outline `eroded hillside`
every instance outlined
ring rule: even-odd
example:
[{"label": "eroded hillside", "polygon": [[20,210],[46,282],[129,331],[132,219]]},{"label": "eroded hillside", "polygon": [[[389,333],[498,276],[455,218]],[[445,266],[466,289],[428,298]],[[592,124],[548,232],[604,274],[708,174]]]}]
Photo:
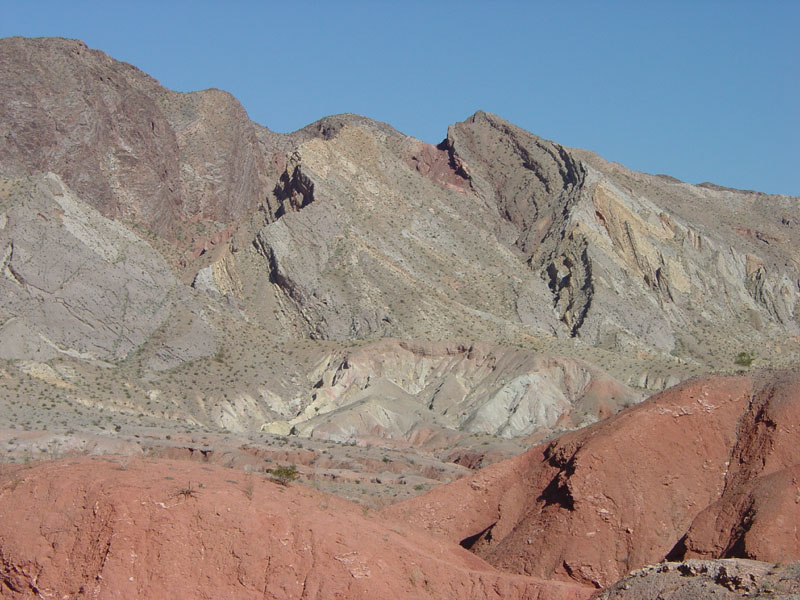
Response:
[{"label": "eroded hillside", "polygon": [[327,117],[292,134],[278,134],[252,122],[236,100],[220,90],[173,93],[142,72],[71,39],[0,39],[0,126],[6,143],[0,150],[0,246],[3,252],[0,402],[12,426],[28,429],[89,430],[113,437],[124,426],[280,435],[401,446],[437,438],[436,451],[473,434],[535,441],[594,421],[696,373],[793,364],[798,357],[798,199],[681,183],[669,177],[635,173],[587,152],[561,147],[482,111],[450,127],[442,143],[434,147],[356,114]]}]

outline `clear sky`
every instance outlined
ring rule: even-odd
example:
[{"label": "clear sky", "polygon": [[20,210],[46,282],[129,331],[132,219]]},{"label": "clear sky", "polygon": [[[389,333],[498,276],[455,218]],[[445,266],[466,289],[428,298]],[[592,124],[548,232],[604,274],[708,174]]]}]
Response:
[{"label": "clear sky", "polygon": [[692,183],[711,181],[720,185],[800,196],[800,1],[666,1],[430,2],[393,0],[309,2],[95,1],[0,0],[0,35],[75,37],[147,72],[171,89],[186,91],[215,87],[229,91],[241,101],[252,119],[279,132],[291,131],[329,114],[352,112],[387,122],[403,132],[435,144],[444,139],[448,124],[464,119],[478,109],[493,112],[534,133],[566,145],[587,148],[636,170],[669,174]]}]

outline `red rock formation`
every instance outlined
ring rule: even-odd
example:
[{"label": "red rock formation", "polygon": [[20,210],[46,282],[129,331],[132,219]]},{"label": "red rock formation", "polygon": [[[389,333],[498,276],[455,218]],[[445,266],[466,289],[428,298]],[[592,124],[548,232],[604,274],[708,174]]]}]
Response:
[{"label": "red rock formation", "polygon": [[422,142],[415,142],[412,147],[412,152],[405,160],[408,165],[423,175],[443,186],[462,191],[466,191],[469,187],[469,181],[464,171],[459,171],[459,167],[455,165],[451,156],[444,145],[435,146]]},{"label": "red rock formation", "polygon": [[501,573],[458,546],[395,521],[389,521],[354,504],[300,485],[285,487],[256,475],[187,461],[87,458],[26,466],[5,467],[0,482],[0,596],[4,598],[351,598],[529,598],[561,600],[588,598],[591,588]]},{"label": "red rock formation", "polygon": [[[4,468],[0,483],[0,588],[6,597],[113,595],[161,598],[165,589],[177,597],[348,597],[410,597],[427,594],[439,597],[582,598],[598,587],[605,587],[629,571],[671,557],[742,557],[782,562],[800,559],[800,541],[794,527],[800,516],[800,449],[796,443],[800,420],[800,372],[739,377],[711,377],[687,382],[594,426],[570,434],[378,514],[302,486],[282,487],[259,476],[188,461],[86,459]],[[458,541],[507,573],[496,572],[480,558],[455,545]],[[423,525],[435,536],[414,528]]]},{"label": "red rock formation", "polygon": [[707,508],[695,518],[685,538],[676,550],[675,555],[681,558],[693,557],[708,558],[728,557],[755,558],[761,561],[786,563],[797,559],[800,554],[800,533],[797,526],[800,521],[800,464],[793,467],[751,480],[726,492],[720,500]]},{"label": "red rock formation", "polygon": [[776,562],[795,560],[800,556],[800,532],[796,529],[800,518],[800,417],[800,387],[797,374],[779,374],[760,384],[746,412],[741,417],[737,434],[737,443],[733,449],[725,489],[719,501],[711,505],[696,518],[684,539],[673,554],[677,557],[734,557]]},{"label": "red rock formation", "polygon": [[797,443],[800,418],[800,373],[785,373],[746,377],[711,377],[689,381],[594,426],[562,436],[554,442],[535,447],[526,454],[482,470],[474,475],[387,509],[389,514],[408,515],[411,521],[461,543],[503,570],[546,578],[577,581],[603,588],[635,568],[686,552],[679,543],[697,517],[686,541],[690,555],[744,557],[762,560],[795,560],[800,558],[800,544],[792,526],[779,535],[781,524],[797,522],[797,507],[790,505],[798,496],[796,465],[800,462],[800,447]]}]

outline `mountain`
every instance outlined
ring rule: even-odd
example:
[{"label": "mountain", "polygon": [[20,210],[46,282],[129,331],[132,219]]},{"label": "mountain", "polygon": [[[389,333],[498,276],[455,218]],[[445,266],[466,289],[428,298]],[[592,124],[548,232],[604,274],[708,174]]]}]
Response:
[{"label": "mountain", "polygon": [[[221,90],[175,93],[135,68],[74,40],[0,38],[0,385],[0,453],[9,463],[72,456],[62,463],[2,468],[0,482],[0,591],[21,598],[56,593],[73,595],[128,586],[144,597],[177,583],[152,557],[172,556],[186,594],[215,593],[313,597],[429,594],[440,597],[585,598],[639,568],[642,587],[624,579],[610,590],[697,589],[730,584],[729,572],[771,583],[773,564],[798,559],[797,540],[785,524],[796,521],[796,425],[800,216],[799,200],[631,171],[589,152],[550,142],[482,110],[448,128],[441,144],[430,145],[360,115],[336,114],[284,135],[252,122],[236,99]],[[290,463],[313,490],[275,485],[267,473]],[[251,521],[287,535],[264,545],[245,531]],[[78,570],[65,568],[69,547],[82,551]],[[153,542],[139,533],[163,526],[170,533]],[[129,576],[125,561],[131,552],[144,558]],[[108,463],[80,454],[124,454]],[[723,563],[728,559],[756,559],[770,564]],[[646,565],[668,559],[671,565],[655,572]],[[362,508],[328,496],[325,491],[357,501]]]},{"label": "mountain", "polygon": [[[517,436],[551,432],[591,422],[695,373],[738,369],[736,362],[782,366],[798,359],[798,263],[795,250],[800,234],[798,199],[686,184],[668,177],[633,172],[590,153],[546,141],[484,111],[450,127],[442,143],[434,147],[356,114],[327,117],[293,134],[278,134],[252,122],[234,98],[219,90],[173,93],[139,70],[71,39],[0,39],[0,126],[5,143],[0,148],[3,268],[0,336],[9,382],[53,405],[54,422],[73,426],[72,405],[99,407],[113,421],[141,414],[154,422],[304,436],[410,438],[420,428]],[[399,341],[370,347],[365,353],[386,353],[382,360],[358,360],[357,389],[320,379],[323,370],[343,373],[363,342],[391,338]],[[554,355],[561,356],[562,372],[582,370],[577,379],[550,371]],[[14,419],[30,427],[30,403],[23,403]],[[489,376],[481,361],[515,365]],[[582,399],[589,388],[606,391],[587,404]],[[555,382],[551,393],[536,395],[544,380]],[[605,381],[602,370],[634,390]],[[573,366],[575,358],[598,367]]]},{"label": "mountain", "polygon": [[182,223],[200,215],[203,221],[227,221],[243,217],[257,206],[267,182],[267,166],[256,132],[239,103],[228,94],[215,90],[189,94],[171,92],[137,69],[73,40],[6,38],[0,50],[0,68],[7,84],[0,107],[0,125],[4,142],[0,155],[5,176],[20,176],[49,171],[59,174],[72,190],[106,216],[140,225],[174,240]]},{"label": "mountain", "polygon": [[[53,171],[83,200],[111,219],[150,230],[182,254],[177,263],[189,262],[181,275],[201,288],[233,295],[266,331],[302,338],[342,340],[384,337],[443,339],[454,337],[536,345],[536,339],[579,340],[592,347],[633,356],[643,355],[701,368],[728,366],[741,348],[771,363],[796,356],[798,265],[794,250],[799,237],[797,199],[680,183],[672,178],[632,172],[583,150],[575,150],[544,140],[482,111],[451,127],[438,148],[414,140],[385,125],[354,115],[331,116],[291,135],[279,135],[251,122],[234,98],[217,90],[183,94],[170,91],[136,69],[72,40],[3,39],[0,59],[5,85],[1,111],[4,140],[0,165],[6,179]],[[262,314],[264,305],[275,302],[277,318]],[[207,260],[191,262],[196,253]]]},{"label": "mountain", "polygon": [[315,139],[299,146],[284,177],[290,208],[257,234],[258,250],[270,261],[272,280],[279,286],[287,316],[303,334],[330,339],[377,335],[409,337],[462,335],[522,344],[532,338],[578,339],[593,347],[633,356],[649,355],[662,361],[674,357],[691,364],[730,366],[738,351],[797,352],[789,338],[797,334],[797,199],[710,190],[630,172],[583,151],[573,151],[528,133],[492,115],[479,112],[449,129],[447,139],[436,149],[381,129],[347,125],[331,140]]}]

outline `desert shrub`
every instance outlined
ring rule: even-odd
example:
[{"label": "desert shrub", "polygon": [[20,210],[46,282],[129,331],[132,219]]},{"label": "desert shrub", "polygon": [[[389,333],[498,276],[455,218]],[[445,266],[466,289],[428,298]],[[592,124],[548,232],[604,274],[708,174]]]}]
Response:
[{"label": "desert shrub", "polygon": [[750,353],[742,351],[736,357],[734,361],[736,365],[748,367],[751,366],[752,362],[754,361],[754,357]]},{"label": "desert shrub", "polygon": [[282,485],[287,486],[293,481],[298,478],[299,474],[295,465],[291,465],[287,466],[279,466],[268,471],[272,476],[273,480]]}]

